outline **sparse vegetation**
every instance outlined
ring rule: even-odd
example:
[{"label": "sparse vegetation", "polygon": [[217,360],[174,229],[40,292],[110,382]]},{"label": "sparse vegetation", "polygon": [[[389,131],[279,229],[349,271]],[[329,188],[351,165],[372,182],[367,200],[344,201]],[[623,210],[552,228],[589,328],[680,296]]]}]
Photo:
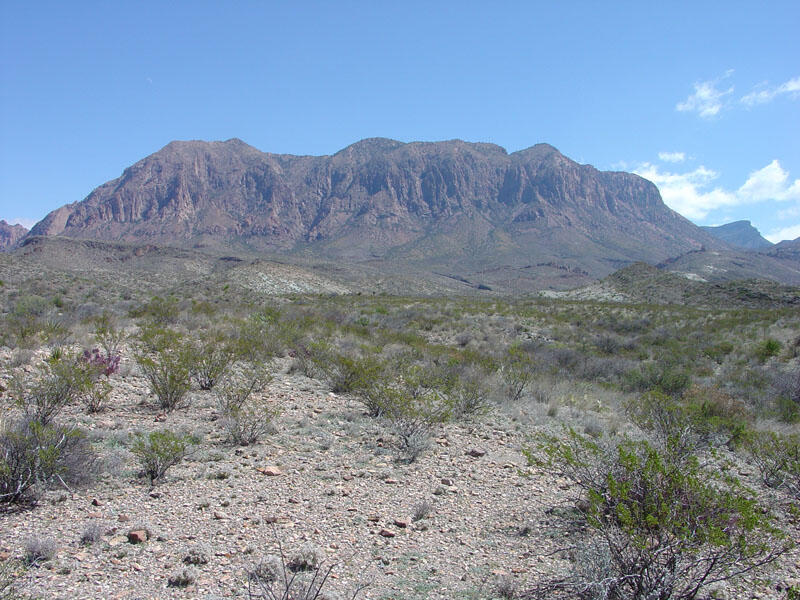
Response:
[{"label": "sparse vegetation", "polygon": [[192,437],[185,435],[178,435],[169,430],[151,431],[147,436],[141,435],[137,436],[132,443],[131,450],[138,460],[143,470],[144,475],[149,479],[151,485],[162,479],[167,470],[183,461],[195,441]]}]

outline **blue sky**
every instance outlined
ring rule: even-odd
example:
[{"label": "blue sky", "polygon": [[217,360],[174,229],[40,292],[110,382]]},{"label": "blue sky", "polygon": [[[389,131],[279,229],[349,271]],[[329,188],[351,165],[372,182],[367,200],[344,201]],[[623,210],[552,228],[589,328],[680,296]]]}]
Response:
[{"label": "blue sky", "polygon": [[0,218],[31,224],[61,205],[83,199],[93,188],[120,175],[123,169],[175,139],[241,139],[264,151],[303,154],[328,154],[364,137],[383,136],[405,141],[454,139],[493,142],[513,151],[546,141],[573,159],[604,169],[636,171],[657,183],[667,204],[701,225],[748,218],[772,241],[800,237],[800,3],[796,2],[575,2],[199,2],[4,2],[0,3]]}]

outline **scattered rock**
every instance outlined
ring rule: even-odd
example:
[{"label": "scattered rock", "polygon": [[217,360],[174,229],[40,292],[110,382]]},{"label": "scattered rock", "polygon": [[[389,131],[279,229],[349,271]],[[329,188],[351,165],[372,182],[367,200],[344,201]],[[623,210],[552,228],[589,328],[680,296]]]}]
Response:
[{"label": "scattered rock", "polygon": [[275,466],[269,466],[261,468],[256,468],[257,471],[267,476],[273,477],[277,476],[281,476],[283,474],[279,467]]},{"label": "scattered rock", "polygon": [[442,478],[440,483],[446,486],[453,486],[454,484],[454,480],[449,478]]},{"label": "scattered rock", "polygon": [[382,529],[379,531],[379,535],[386,538],[391,538],[395,537],[396,533],[390,530],[386,529]]},{"label": "scattered rock", "polygon": [[465,454],[472,457],[477,458],[478,458],[482,457],[486,455],[486,451],[485,450],[473,448],[473,449],[468,450]]},{"label": "scattered rock", "polygon": [[393,522],[396,527],[401,528],[407,528],[409,524],[407,520],[399,519],[395,519]]},{"label": "scattered rock", "polygon": [[137,544],[146,542],[149,538],[149,534],[146,530],[142,529],[132,530],[133,531],[128,532],[127,537],[128,542],[132,544]]}]

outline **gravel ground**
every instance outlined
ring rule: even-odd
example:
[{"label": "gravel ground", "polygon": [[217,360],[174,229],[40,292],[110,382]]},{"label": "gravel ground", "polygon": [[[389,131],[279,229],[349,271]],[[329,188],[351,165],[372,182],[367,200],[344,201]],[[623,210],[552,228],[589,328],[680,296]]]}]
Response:
[{"label": "gravel ground", "polygon": [[[72,408],[64,417],[87,429],[104,459],[104,473],[88,490],[49,490],[34,509],[0,513],[0,558],[22,558],[28,540],[52,538],[58,548],[55,558],[27,571],[23,586],[34,596],[57,599],[247,598],[246,570],[281,546],[288,558],[310,543],[334,568],[325,589],[342,598],[360,582],[371,583],[358,597],[369,599],[431,598],[488,598],[498,579],[522,588],[543,574],[570,569],[568,553],[557,551],[572,543],[555,527],[552,509],[572,497],[569,483],[529,468],[521,452],[526,435],[502,410],[472,423],[446,425],[437,430],[432,447],[413,464],[398,463],[387,427],[363,414],[361,405],[351,397],[334,395],[318,382],[287,370],[288,361],[264,393],[282,408],[273,433],[256,445],[242,448],[225,445],[212,392],[192,392],[190,405],[163,418],[152,405],[145,382],[131,365],[123,363],[122,374],[113,376],[114,392],[108,410],[92,417]],[[131,432],[164,428],[195,433],[204,439],[190,457],[167,473],[166,480],[152,488],[137,475],[136,463],[127,449]],[[782,598],[778,588],[800,578],[797,551],[743,587],[719,586],[716,598]],[[171,587],[168,580],[183,569],[190,569],[192,581],[185,587]],[[129,532],[147,531],[146,542],[131,544]],[[93,530],[98,540],[82,545],[81,537]],[[6,351],[0,358],[7,366],[12,353]],[[197,564],[187,566],[184,560],[191,555]],[[800,539],[796,522],[791,533]]]}]

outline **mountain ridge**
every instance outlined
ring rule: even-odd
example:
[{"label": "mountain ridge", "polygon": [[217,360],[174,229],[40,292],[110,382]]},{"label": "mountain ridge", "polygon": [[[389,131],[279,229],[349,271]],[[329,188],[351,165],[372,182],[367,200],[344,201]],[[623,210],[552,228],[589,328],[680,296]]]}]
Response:
[{"label": "mountain ridge", "polygon": [[29,235],[62,235],[74,238],[195,245],[225,245],[253,250],[314,255],[353,261],[389,260],[441,269],[479,270],[502,265],[514,270],[529,264],[554,262],[598,278],[636,260],[656,262],[693,250],[728,247],[664,205],[654,184],[631,173],[601,171],[571,160],[549,144],[542,143],[511,153],[494,144],[458,141],[406,143],[386,138],[366,138],[327,156],[307,156],[265,153],[236,138],[220,142],[174,141],[122,171],[121,176],[98,187],[84,199],[56,209],[33,227]]}]

